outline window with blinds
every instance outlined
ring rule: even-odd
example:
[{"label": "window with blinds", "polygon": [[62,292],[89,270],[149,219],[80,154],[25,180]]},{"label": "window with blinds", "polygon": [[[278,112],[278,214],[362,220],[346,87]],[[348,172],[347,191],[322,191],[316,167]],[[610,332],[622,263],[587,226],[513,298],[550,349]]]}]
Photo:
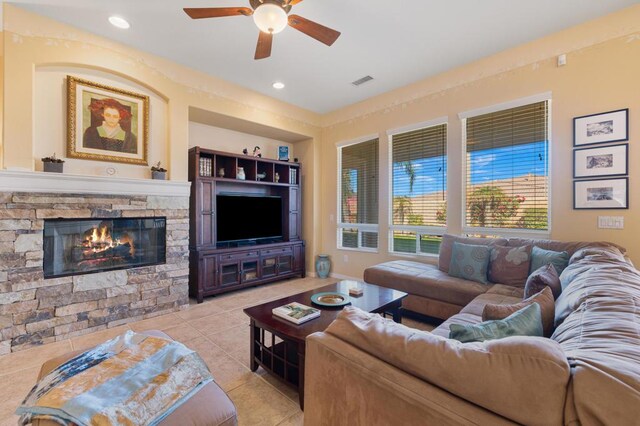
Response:
[{"label": "window with blinds", "polygon": [[422,254],[438,254],[441,236],[446,231],[446,195],[447,161],[446,145],[447,141],[447,124],[441,124],[391,135],[391,151],[392,209],[390,217],[390,245],[393,252]]},{"label": "window with blinds", "polygon": [[339,193],[340,207],[338,229],[338,247],[368,250],[376,250],[378,246],[378,195],[379,181],[378,166],[379,154],[378,150],[379,144],[377,138],[365,142],[339,147]]},{"label": "window with blinds", "polygon": [[547,233],[549,226],[548,197],[549,192],[548,169],[548,100],[523,106],[468,118],[466,120],[466,199],[465,232],[482,235],[485,229],[490,233],[502,228],[507,233],[520,230],[531,232]]}]

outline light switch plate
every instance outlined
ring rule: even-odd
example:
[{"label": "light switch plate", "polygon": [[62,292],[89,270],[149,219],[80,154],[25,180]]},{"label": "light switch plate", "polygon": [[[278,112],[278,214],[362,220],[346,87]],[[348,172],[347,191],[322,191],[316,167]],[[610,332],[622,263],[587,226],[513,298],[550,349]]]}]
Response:
[{"label": "light switch plate", "polygon": [[603,229],[624,229],[624,216],[598,216],[598,228]]}]

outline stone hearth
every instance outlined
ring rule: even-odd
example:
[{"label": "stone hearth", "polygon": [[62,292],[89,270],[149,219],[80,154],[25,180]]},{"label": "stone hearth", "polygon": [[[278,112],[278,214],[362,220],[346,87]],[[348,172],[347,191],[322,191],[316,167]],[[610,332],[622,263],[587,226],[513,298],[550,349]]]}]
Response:
[{"label": "stone hearth", "polygon": [[[0,354],[21,350],[32,346],[60,340],[177,310],[188,305],[188,241],[189,227],[188,216],[189,196],[70,194],[22,192],[0,192]],[[55,218],[87,218],[146,217],[166,216],[167,253],[166,264],[114,271],[49,279],[44,279],[42,238],[44,219]]]}]

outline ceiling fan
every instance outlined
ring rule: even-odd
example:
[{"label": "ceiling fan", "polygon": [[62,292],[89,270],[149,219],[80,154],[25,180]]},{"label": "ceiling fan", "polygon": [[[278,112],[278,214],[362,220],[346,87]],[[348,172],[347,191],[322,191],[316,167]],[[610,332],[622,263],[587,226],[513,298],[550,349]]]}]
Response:
[{"label": "ceiling fan", "polygon": [[260,31],[254,59],[264,59],[271,55],[273,35],[282,31],[288,25],[317,40],[329,46],[335,42],[341,33],[297,15],[288,15],[292,7],[304,0],[249,0],[251,7],[197,8],[183,8],[187,15],[193,19],[213,18],[239,15],[248,16],[253,16],[254,20]]}]

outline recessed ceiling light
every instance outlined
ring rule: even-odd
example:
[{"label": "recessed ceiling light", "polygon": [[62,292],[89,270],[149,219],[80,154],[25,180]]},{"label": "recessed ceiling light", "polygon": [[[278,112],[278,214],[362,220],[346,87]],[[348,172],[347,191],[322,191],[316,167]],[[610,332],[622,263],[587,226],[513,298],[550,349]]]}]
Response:
[{"label": "recessed ceiling light", "polygon": [[109,22],[114,26],[121,29],[126,29],[130,28],[130,25],[128,21],[121,17],[117,16],[112,16],[108,18]]},{"label": "recessed ceiling light", "polygon": [[272,84],[273,88],[274,88],[279,90],[284,88],[285,86],[285,84],[281,82],[277,81]]}]

